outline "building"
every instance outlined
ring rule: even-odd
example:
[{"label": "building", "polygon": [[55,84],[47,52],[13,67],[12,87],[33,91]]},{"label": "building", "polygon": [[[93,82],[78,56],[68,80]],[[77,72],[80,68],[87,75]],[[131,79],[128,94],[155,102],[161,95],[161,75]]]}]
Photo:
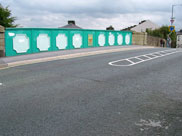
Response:
[{"label": "building", "polygon": [[114,30],[114,27],[112,25],[108,27],[107,26],[106,30]]},{"label": "building", "polygon": [[180,48],[182,48],[182,28],[180,31],[176,33],[177,35],[177,41],[176,45],[178,45],[175,47]]},{"label": "building", "polygon": [[69,20],[67,25],[60,27],[59,28],[72,29],[83,29],[81,27],[77,26],[74,20]]},{"label": "building", "polygon": [[124,30],[129,30],[137,32],[146,32],[147,29],[154,30],[160,28],[158,25],[149,20],[145,20],[141,21],[138,25],[131,26],[127,28],[123,29]]}]

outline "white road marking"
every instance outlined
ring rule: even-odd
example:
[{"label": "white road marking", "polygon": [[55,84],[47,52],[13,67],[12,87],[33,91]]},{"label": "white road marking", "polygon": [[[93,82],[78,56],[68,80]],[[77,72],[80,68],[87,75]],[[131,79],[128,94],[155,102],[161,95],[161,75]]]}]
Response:
[{"label": "white road marking", "polygon": [[149,118],[149,120],[145,120],[141,119],[139,123],[135,123],[135,125],[142,127],[144,126],[147,127],[162,127],[162,125],[160,124],[163,124],[159,121],[150,120]]},{"label": "white road marking", "polygon": [[147,59],[151,59],[151,58],[145,55],[142,56],[149,58]]},{"label": "white road marking", "polygon": [[[161,57],[169,55],[180,52],[182,52],[182,50],[176,49],[169,49],[171,50],[160,51],[147,54],[137,56],[123,59],[118,60],[107,63],[112,66],[131,66],[144,62],[155,59]],[[128,64],[115,64],[119,62],[121,63],[125,61],[127,61],[130,63]],[[136,62],[133,62],[132,59],[137,59],[140,61]],[[139,57],[144,57],[147,59],[143,59]],[[155,54],[159,54],[160,55],[155,55]]]},{"label": "white road marking", "polygon": [[1,86],[4,84],[0,83],[0,87]]},{"label": "white road marking", "polygon": [[136,64],[134,62],[128,59],[125,59],[128,61],[133,64]]},{"label": "white road marking", "polygon": [[143,59],[136,57],[135,58],[141,61],[143,61]]}]

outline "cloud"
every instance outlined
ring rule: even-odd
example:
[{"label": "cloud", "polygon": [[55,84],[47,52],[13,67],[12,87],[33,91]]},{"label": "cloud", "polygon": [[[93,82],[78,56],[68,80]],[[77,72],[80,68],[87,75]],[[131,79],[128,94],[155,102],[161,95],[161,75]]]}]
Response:
[{"label": "cloud", "polygon": [[[3,5],[10,5],[11,10],[12,8],[13,15],[18,17],[17,23],[18,23],[25,27],[56,27],[64,25],[67,23],[67,20],[72,19],[76,20],[77,24],[84,28],[104,29],[110,25],[114,25],[116,29],[121,29],[128,26],[136,24],[142,20],[150,19],[152,21],[160,25],[169,25],[169,21],[171,16],[171,5],[180,3],[178,0],[160,0],[156,1],[152,0],[113,0],[93,0],[89,1],[83,0],[76,1],[72,0],[41,0],[7,0],[2,2]],[[176,7],[175,10],[176,24],[178,29],[182,27],[180,23],[182,20],[180,13],[179,14],[180,9]]]}]

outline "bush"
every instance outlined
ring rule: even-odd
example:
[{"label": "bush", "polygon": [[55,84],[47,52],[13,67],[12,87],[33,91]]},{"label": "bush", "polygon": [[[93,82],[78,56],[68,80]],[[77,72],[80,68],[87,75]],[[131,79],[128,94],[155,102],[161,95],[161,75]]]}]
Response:
[{"label": "bush", "polygon": [[[162,38],[167,40],[167,35],[170,33],[169,28],[168,26],[163,26],[158,29],[152,30],[148,29],[146,30],[147,34],[153,36]],[[172,41],[171,47],[174,48],[176,48],[176,32],[172,32],[174,33],[171,33],[170,37]]]}]

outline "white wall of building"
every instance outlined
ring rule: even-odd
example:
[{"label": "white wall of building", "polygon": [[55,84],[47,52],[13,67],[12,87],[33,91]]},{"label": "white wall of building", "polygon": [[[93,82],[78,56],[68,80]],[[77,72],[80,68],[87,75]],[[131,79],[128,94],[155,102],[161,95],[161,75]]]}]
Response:
[{"label": "white wall of building", "polygon": [[131,29],[132,31],[139,32],[146,32],[146,29],[149,29],[154,30],[159,28],[159,26],[158,25],[154,23],[149,20],[146,20],[146,21],[142,23]]},{"label": "white wall of building", "polygon": [[182,48],[182,33],[181,35],[177,35],[177,47],[178,47]]}]

